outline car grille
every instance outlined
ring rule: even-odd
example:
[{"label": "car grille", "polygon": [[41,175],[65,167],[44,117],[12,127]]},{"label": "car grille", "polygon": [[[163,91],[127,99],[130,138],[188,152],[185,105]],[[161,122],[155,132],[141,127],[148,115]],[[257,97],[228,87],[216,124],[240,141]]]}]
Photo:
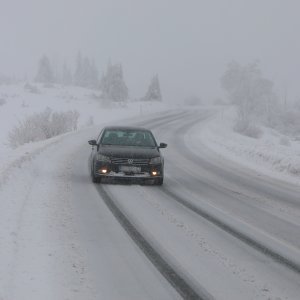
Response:
[{"label": "car grille", "polygon": [[111,160],[112,164],[125,165],[132,165],[137,166],[148,165],[149,163],[149,159],[140,159],[122,158],[111,158]]}]

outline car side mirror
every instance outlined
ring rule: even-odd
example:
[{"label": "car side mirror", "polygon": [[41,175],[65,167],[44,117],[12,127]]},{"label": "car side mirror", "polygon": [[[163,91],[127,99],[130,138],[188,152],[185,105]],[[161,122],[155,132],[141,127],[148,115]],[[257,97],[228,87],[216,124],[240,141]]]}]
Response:
[{"label": "car side mirror", "polygon": [[157,148],[166,148],[167,146],[167,144],[165,143],[160,143],[159,147]]},{"label": "car side mirror", "polygon": [[89,140],[88,143],[93,146],[96,146],[97,144],[96,140]]}]

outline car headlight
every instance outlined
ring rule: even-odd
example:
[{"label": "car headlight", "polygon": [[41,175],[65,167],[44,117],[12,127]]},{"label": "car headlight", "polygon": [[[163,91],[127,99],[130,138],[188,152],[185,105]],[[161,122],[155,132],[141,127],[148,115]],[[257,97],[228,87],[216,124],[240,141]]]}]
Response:
[{"label": "car headlight", "polygon": [[103,155],[99,153],[97,153],[96,158],[97,161],[107,162],[111,162],[110,158],[107,156]]},{"label": "car headlight", "polygon": [[160,164],[161,162],[161,157],[155,157],[149,160],[151,161],[148,163],[153,164]]}]

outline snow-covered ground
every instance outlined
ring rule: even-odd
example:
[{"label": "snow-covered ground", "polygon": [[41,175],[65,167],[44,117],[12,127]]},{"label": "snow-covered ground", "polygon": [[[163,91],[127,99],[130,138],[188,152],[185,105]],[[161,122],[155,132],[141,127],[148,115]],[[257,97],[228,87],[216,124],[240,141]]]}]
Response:
[{"label": "snow-covered ground", "polygon": [[[93,293],[90,289],[88,280],[84,275],[84,265],[76,243],[76,231],[73,219],[72,205],[66,195],[69,189],[67,181],[68,169],[63,170],[60,174],[55,171],[65,164],[66,160],[71,161],[72,153],[84,144],[88,150],[87,139],[95,137],[103,125],[114,122],[121,125],[123,121],[133,118],[137,120],[144,120],[148,115],[171,110],[170,106],[162,104],[151,105],[151,103],[129,103],[125,105],[109,105],[100,101],[96,92],[86,89],[74,87],[46,87],[34,85],[36,89],[22,84],[15,86],[0,86],[0,99],[4,99],[0,108],[0,256],[0,300],[23,299],[61,299],[63,294],[64,299],[91,299]],[[48,107],[54,111],[61,112],[71,110],[77,110],[80,114],[78,132],[70,132],[47,140],[26,144],[15,149],[11,149],[8,143],[9,132],[22,121],[33,114],[43,112]],[[63,141],[64,148],[56,156],[52,150]],[[32,191],[33,184],[37,192]],[[42,167],[43,172],[38,171]],[[74,134],[78,137],[73,139]]]},{"label": "snow-covered ground", "polygon": [[201,147],[205,146],[213,152],[218,155],[220,159],[225,159],[232,162],[233,167],[237,164],[251,169],[259,174],[264,175],[286,181],[295,184],[300,185],[300,141],[281,134],[269,128],[261,127],[263,132],[262,136],[256,139],[239,134],[233,130],[236,118],[236,113],[234,108],[222,108],[221,106],[219,113],[204,123],[197,124],[189,134],[189,142],[192,143],[194,151],[197,151],[197,147]]},{"label": "snow-covered ground", "polygon": [[25,83],[21,83],[17,85],[6,85],[0,86],[0,99],[2,99],[0,107],[0,185],[8,175],[9,170],[14,167],[18,167],[23,160],[30,160],[34,154],[39,153],[44,147],[57,141],[62,137],[57,137],[44,141],[26,144],[16,149],[11,149],[8,137],[13,128],[30,116],[34,114],[43,112],[46,108],[50,108],[54,112],[65,112],[71,110],[79,111],[78,130],[115,121],[120,124],[124,118],[138,117],[143,118],[149,114],[167,110],[171,110],[170,106],[160,103],[153,104],[149,103],[132,102],[122,105],[108,103],[99,99],[99,92],[79,87],[68,87],[58,86],[46,87],[40,84]]},{"label": "snow-covered ground", "polygon": [[[48,108],[56,112],[64,112],[70,110],[75,110],[79,112],[79,129],[136,116],[143,118],[146,114],[162,111],[170,110],[170,105],[158,103],[128,103],[124,105],[110,105],[99,99],[99,92],[78,87],[65,87],[61,86],[51,87],[29,83],[21,83],[17,85],[0,86],[0,99],[2,99],[0,106],[0,184],[3,180],[9,167],[16,166],[23,160],[30,159],[32,153],[39,152],[44,146],[54,142],[62,137],[58,137],[45,141],[28,144],[13,150],[9,146],[8,136],[12,129],[32,114],[41,112]],[[229,109],[220,107],[218,114],[210,119],[205,123],[195,127],[190,133],[190,138],[196,149],[199,144],[204,145],[220,156],[237,164],[242,165],[261,173],[290,182],[300,184],[300,141],[294,140],[268,128],[263,128],[263,135],[257,139],[248,137],[235,132],[233,128],[236,116],[233,108]]]},{"label": "snow-covered ground", "polygon": [[[206,170],[206,164],[193,168],[198,163],[184,147],[188,145],[189,151],[203,155],[203,146],[214,156],[223,161],[221,167],[231,164],[258,174],[264,174],[286,182],[299,184],[299,142],[291,140],[286,146],[281,143],[287,139],[268,129],[264,129],[264,134],[259,140],[246,137],[232,131],[235,116],[233,110],[221,107],[198,108],[174,107],[165,104],[129,103],[125,106],[108,107],[99,101],[97,93],[86,89],[70,87],[60,87],[48,88],[37,85],[37,90],[20,85],[0,87],[0,98],[5,100],[0,109],[0,300],[39,299],[175,299],[180,297],[129,238],[108,210],[91,181],[86,167],[89,150],[87,140],[94,137],[105,123],[139,122],[147,120],[148,116],[165,116],[174,109],[174,116],[149,122],[159,137],[164,137],[169,145],[164,151],[166,158],[166,184],[163,189],[139,186],[104,185],[104,190],[110,194],[142,233],[151,241],[165,257],[197,287],[201,286],[218,299],[296,299],[299,293],[298,276],[234,237],[177,203],[166,191],[171,191],[179,197],[208,212],[241,231],[241,221],[254,240],[265,236],[274,242],[268,244],[281,254],[279,244],[292,248],[296,255],[299,251],[298,233],[300,209],[294,191],[291,200],[293,206],[283,200],[265,199],[263,194],[255,198],[245,192],[246,200],[230,189],[229,183],[222,191],[222,181],[214,181],[213,170]],[[43,111],[47,107],[55,111],[77,110],[80,114],[78,131],[68,133],[43,141],[27,144],[12,150],[7,143],[8,132],[21,121],[34,113]],[[180,137],[181,129],[200,116],[202,110],[204,118]],[[217,112],[207,119],[212,111]]]}]

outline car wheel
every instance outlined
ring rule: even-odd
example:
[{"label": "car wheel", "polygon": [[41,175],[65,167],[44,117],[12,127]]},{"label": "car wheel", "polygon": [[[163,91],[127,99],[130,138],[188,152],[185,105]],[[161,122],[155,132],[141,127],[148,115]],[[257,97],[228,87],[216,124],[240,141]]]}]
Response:
[{"label": "car wheel", "polygon": [[101,182],[101,178],[93,176],[92,175],[92,179],[93,183],[100,183]]},{"label": "car wheel", "polygon": [[94,183],[100,183],[101,182],[101,178],[100,177],[96,177],[93,170],[91,170],[91,175],[93,184]]},{"label": "car wheel", "polygon": [[163,185],[163,178],[157,178],[154,183],[154,184],[159,186]]}]

